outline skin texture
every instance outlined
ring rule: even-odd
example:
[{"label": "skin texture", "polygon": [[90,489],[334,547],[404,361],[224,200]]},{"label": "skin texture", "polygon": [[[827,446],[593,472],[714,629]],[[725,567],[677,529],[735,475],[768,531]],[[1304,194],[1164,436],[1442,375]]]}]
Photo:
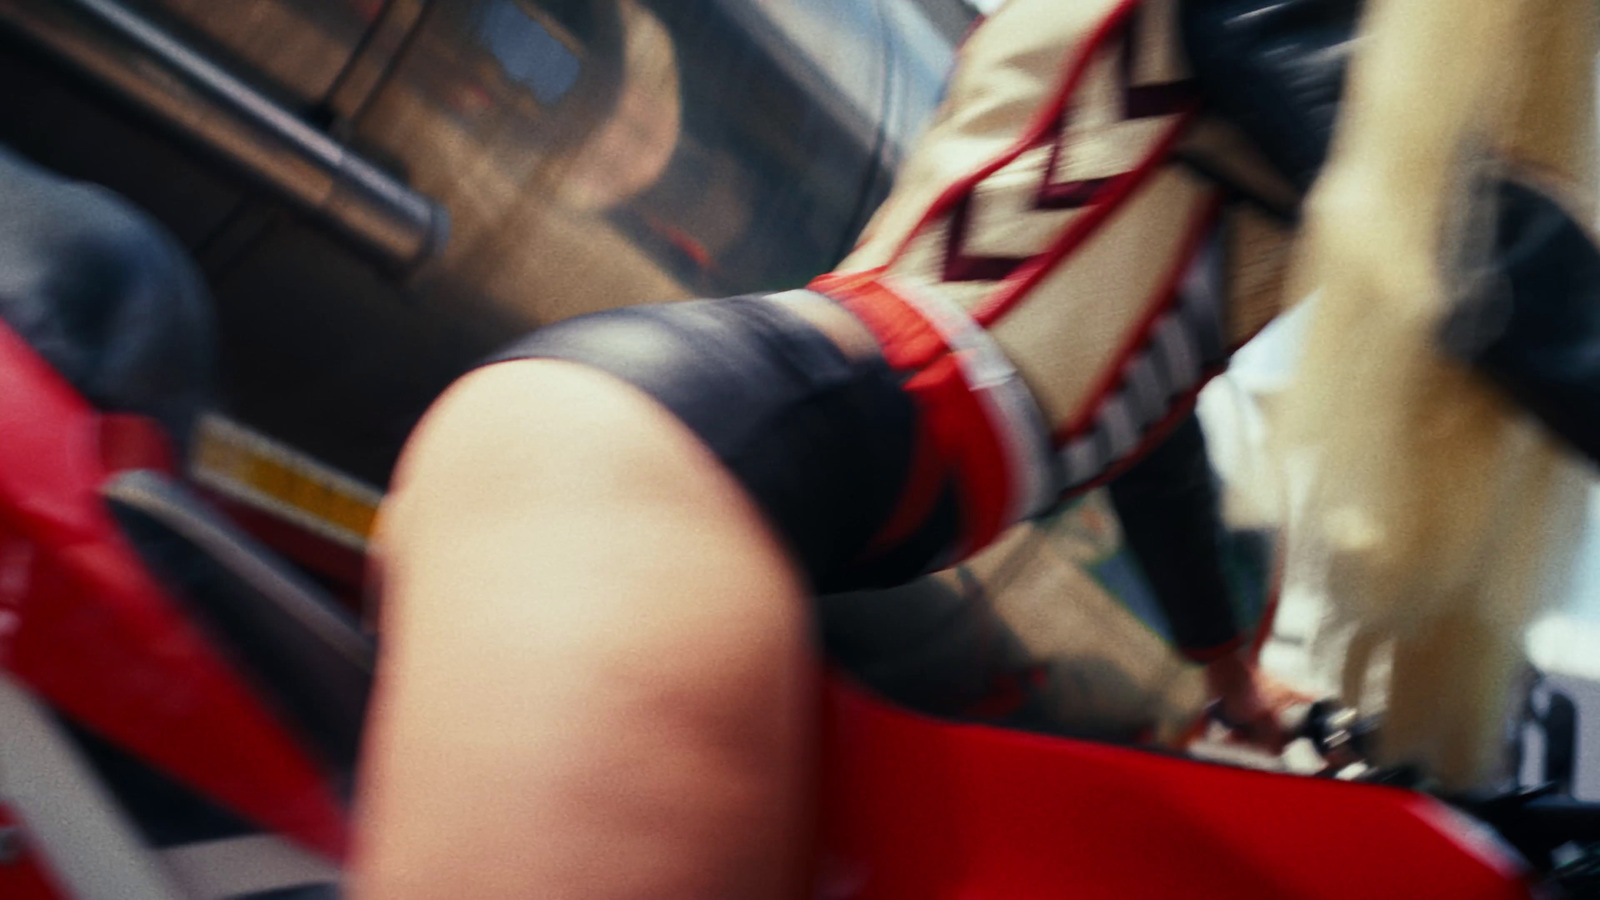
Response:
[{"label": "skin texture", "polygon": [[384,648],[359,801],[353,896],[360,898],[743,898],[793,895],[803,879],[815,691],[802,582],[755,508],[704,447],[656,403],[610,376],[562,362],[520,361],[488,367],[460,381],[431,411],[409,445],[383,522]]},{"label": "skin texture", "polygon": [[[804,586],[781,546],[740,489],[702,445],[654,401],[604,374],[565,362],[517,361],[481,369],[458,384],[432,410],[409,445],[381,525],[382,656],[359,801],[353,897],[392,900],[455,897],[633,898],[794,896],[804,888],[815,686]],[[1213,664],[1213,684],[1234,720],[1272,730],[1283,693],[1242,661],[1231,657]]]}]

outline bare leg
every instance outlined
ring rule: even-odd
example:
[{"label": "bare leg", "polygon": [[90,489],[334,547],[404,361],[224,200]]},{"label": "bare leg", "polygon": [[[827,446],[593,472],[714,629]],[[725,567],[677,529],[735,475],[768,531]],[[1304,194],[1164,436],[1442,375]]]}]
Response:
[{"label": "bare leg", "polygon": [[487,367],[462,380],[430,413],[408,448],[384,522],[384,650],[363,777],[354,888],[360,898],[580,898],[766,897],[797,894],[805,861],[812,682],[802,581],[760,515],[718,461],[669,413],[619,380],[566,362],[522,361]]}]

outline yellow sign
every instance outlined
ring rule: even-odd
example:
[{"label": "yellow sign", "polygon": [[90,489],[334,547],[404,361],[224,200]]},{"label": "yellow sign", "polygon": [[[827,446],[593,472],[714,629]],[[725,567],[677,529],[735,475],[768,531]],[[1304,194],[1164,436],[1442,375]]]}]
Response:
[{"label": "yellow sign", "polygon": [[288,520],[322,536],[360,551],[371,534],[383,492],[325,465],[300,452],[220,416],[210,415],[201,421],[190,466],[193,480],[230,498]]}]

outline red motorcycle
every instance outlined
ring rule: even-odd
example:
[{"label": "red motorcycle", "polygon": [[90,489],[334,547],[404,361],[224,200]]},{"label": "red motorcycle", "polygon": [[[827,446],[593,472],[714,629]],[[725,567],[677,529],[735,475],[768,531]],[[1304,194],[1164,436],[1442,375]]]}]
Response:
[{"label": "red motorcycle", "polygon": [[[374,658],[374,644],[347,612],[187,488],[174,467],[170,439],[152,419],[97,410],[11,328],[0,326],[0,767],[0,896],[22,900],[50,898],[336,897],[339,864],[348,844],[348,800]],[[1594,890],[1600,822],[1595,809],[1546,790],[1451,802],[1400,786],[1263,773],[1134,749],[936,720],[893,708],[836,674],[826,681],[825,762],[814,895],[826,898],[1267,897],[1532,897],[1549,884]],[[1324,751],[1358,734],[1321,718]]]}]

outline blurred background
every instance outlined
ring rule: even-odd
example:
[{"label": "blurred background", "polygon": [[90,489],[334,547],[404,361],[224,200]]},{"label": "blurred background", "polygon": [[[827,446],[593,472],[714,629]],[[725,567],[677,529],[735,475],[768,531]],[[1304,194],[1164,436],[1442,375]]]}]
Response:
[{"label": "blurred background", "polygon": [[[906,145],[935,103],[954,47],[976,12],[957,0],[22,0],[0,2],[0,142],[52,171],[108,187],[157,217],[198,260],[215,303],[220,363],[215,406],[190,459],[196,478],[266,530],[302,563],[348,587],[359,579],[358,550],[403,439],[433,396],[490,350],[537,325],[608,306],[798,287],[840,259],[879,200]],[[275,527],[282,521],[333,541],[327,548]]]}]

